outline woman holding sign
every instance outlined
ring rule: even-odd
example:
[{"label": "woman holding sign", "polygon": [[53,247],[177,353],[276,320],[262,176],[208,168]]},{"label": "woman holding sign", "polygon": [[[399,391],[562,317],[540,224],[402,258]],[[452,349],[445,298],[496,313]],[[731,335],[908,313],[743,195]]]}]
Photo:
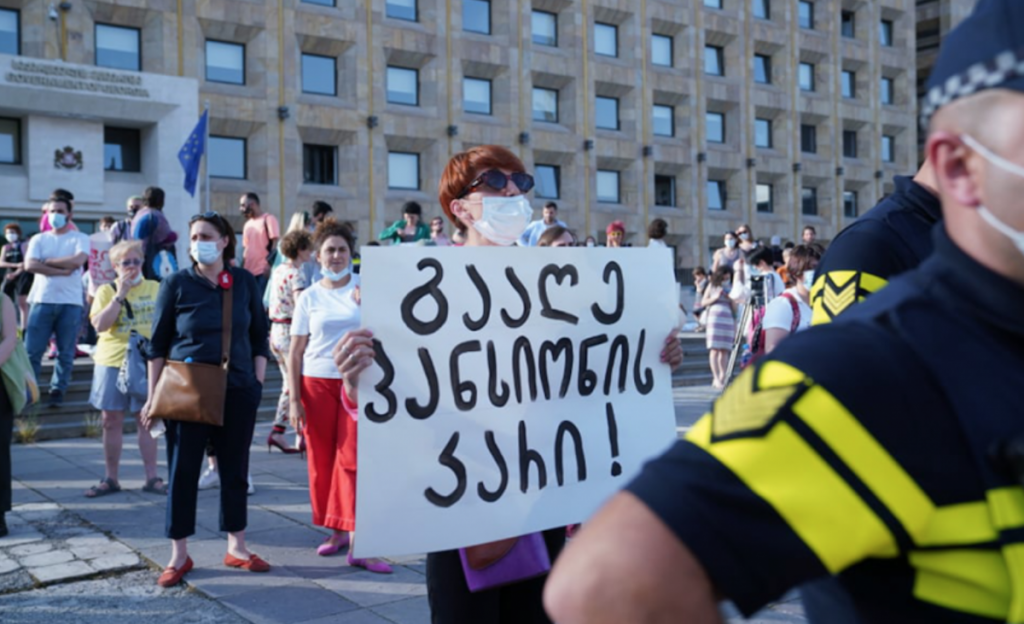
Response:
[{"label": "woman holding sign", "polygon": [[[300,391],[291,393],[289,410],[292,426],[303,435],[307,444],[310,495],[314,524],[332,529],[333,533],[316,549],[319,556],[333,555],[349,545],[354,537],[355,521],[356,453],[356,422],[343,409],[341,401],[342,376],[334,364],[331,350],[344,333],[358,328],[361,322],[358,295],[358,276],[351,274],[351,252],[354,246],[354,238],[349,228],[329,218],[319,226],[314,234],[313,248],[321,268],[322,279],[299,295],[290,324],[291,342],[287,369],[290,387]],[[374,559],[354,559],[350,549],[347,560],[349,565],[362,567],[376,573],[392,573],[388,563]]]}]

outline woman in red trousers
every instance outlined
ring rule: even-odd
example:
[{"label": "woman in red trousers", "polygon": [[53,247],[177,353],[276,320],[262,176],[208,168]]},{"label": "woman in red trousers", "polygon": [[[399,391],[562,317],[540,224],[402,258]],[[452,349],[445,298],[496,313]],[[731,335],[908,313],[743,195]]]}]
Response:
[{"label": "woman in red trousers", "polygon": [[[299,295],[292,319],[288,370],[290,386],[301,390],[291,393],[289,411],[293,427],[304,434],[307,444],[310,493],[314,524],[332,529],[333,533],[316,549],[320,556],[332,555],[349,545],[354,537],[356,472],[356,423],[342,407],[342,377],[333,361],[332,349],[346,332],[357,329],[361,323],[358,295],[358,276],[351,273],[351,252],[354,242],[352,233],[347,227],[333,220],[326,220],[314,232],[314,248],[323,278]],[[393,570],[385,562],[373,559],[354,559],[349,550],[347,563],[380,573],[389,573]]]}]

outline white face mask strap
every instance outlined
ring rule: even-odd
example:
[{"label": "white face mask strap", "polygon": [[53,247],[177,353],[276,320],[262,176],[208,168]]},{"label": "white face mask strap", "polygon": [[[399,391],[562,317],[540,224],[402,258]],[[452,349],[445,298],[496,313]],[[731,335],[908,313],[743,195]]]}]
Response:
[{"label": "white face mask strap", "polygon": [[963,133],[961,140],[992,163],[1008,172],[1018,176],[1024,178],[1024,167],[1008,160],[996,154],[969,135]]},{"label": "white face mask strap", "polygon": [[984,206],[978,206],[978,213],[987,223],[998,231],[1014,241],[1021,240],[1022,234],[1016,231],[1000,220]]}]

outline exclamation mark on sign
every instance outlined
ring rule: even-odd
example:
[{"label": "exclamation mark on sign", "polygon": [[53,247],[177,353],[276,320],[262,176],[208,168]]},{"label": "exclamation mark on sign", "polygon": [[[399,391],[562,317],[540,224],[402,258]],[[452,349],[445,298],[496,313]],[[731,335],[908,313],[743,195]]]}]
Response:
[{"label": "exclamation mark on sign", "polygon": [[[619,456],[618,437],[617,426],[614,411],[611,403],[606,403],[606,412],[611,450],[611,455],[613,459]],[[611,469],[612,476],[619,476],[622,472],[622,467],[618,461],[613,461]]]}]

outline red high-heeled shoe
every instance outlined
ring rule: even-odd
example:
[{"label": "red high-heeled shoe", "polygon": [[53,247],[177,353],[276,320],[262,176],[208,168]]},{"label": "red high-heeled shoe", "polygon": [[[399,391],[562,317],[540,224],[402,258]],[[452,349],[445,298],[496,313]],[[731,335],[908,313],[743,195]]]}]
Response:
[{"label": "red high-heeled shoe", "polygon": [[299,453],[301,450],[286,446],[275,438],[273,433],[269,434],[267,439],[268,453],[270,453],[272,446],[278,448],[282,452],[286,454],[292,454]]}]

